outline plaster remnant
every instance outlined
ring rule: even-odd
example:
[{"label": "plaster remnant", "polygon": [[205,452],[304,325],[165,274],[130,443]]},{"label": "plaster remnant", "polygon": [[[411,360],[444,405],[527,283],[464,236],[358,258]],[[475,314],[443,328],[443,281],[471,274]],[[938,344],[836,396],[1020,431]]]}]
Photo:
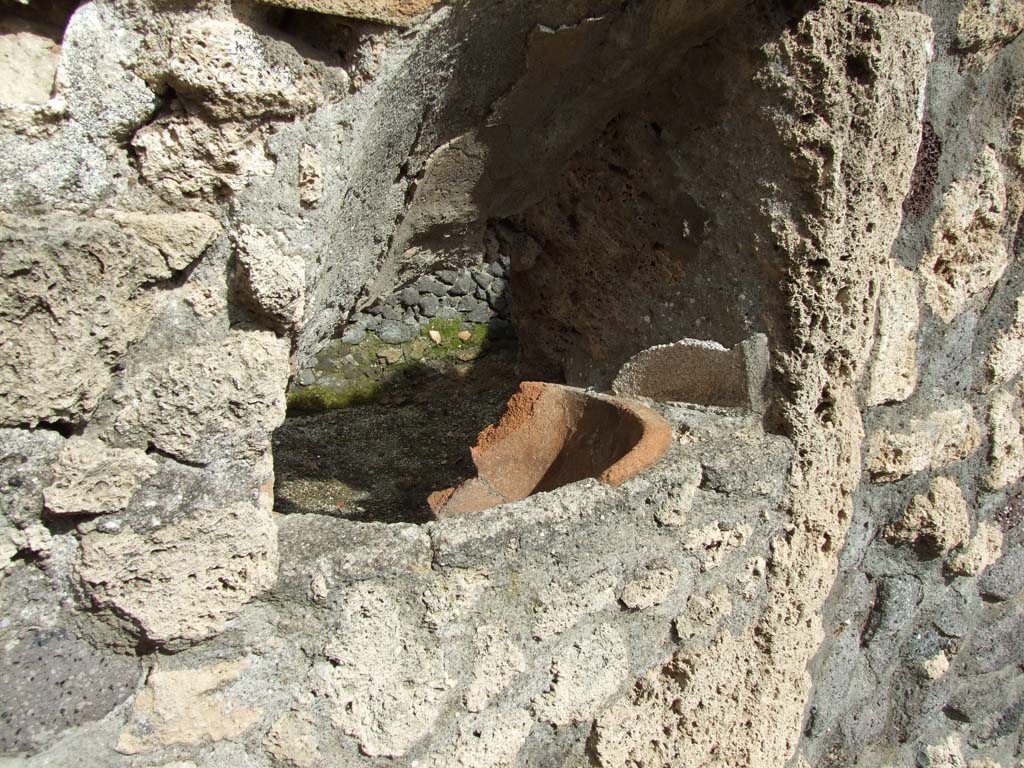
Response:
[{"label": "plaster remnant", "polygon": [[570,646],[564,647],[555,657],[551,666],[551,680],[546,690],[533,699],[533,707],[536,717],[557,727],[587,721],[595,716],[607,701],[626,682],[629,672],[627,647],[619,631],[610,625],[601,624],[590,630]]},{"label": "plaster remnant", "polygon": [[918,381],[917,358],[917,338],[919,326],[918,296],[916,274],[891,260],[882,275],[878,303],[874,353],[867,381],[865,404],[871,406],[889,402],[902,402],[912,395]]},{"label": "plaster remnant", "polygon": [[523,651],[511,636],[507,626],[484,625],[477,628],[474,644],[477,657],[473,670],[473,678],[466,693],[465,700],[466,708],[471,712],[478,712],[484,709],[500,694],[507,689],[526,668],[526,660]]},{"label": "plaster remnant", "polygon": [[970,406],[966,404],[957,408],[936,411],[923,419],[911,419],[907,429],[899,431],[881,427],[870,435],[865,449],[867,470],[874,482],[890,482],[927,469],[938,469],[968,456],[981,445],[981,430]]},{"label": "plaster remnant", "polygon": [[944,196],[932,231],[931,246],[919,268],[925,285],[924,299],[938,317],[948,324],[965,310],[975,297],[989,290],[1002,275],[1009,260],[1003,229],[1006,220],[1007,200],[1006,185],[997,155],[991,147],[986,147],[975,160],[967,178],[954,182]]},{"label": "plaster remnant", "polygon": [[661,604],[671,595],[679,579],[679,571],[669,563],[661,561],[652,561],[647,564],[643,570],[625,583],[622,591],[621,600],[626,607],[635,610],[644,610]]},{"label": "plaster remnant", "polygon": [[994,490],[1002,489],[1020,479],[1024,474],[1024,430],[1021,423],[1021,407],[1019,399],[1011,393],[1001,389],[993,396],[989,409],[988,418],[991,440],[989,455],[989,470],[982,480],[987,488]]},{"label": "plaster remnant", "polygon": [[402,616],[394,590],[374,582],[363,582],[352,587],[338,604],[342,607],[341,622],[334,637],[325,644],[324,653],[326,660],[315,667],[319,691],[331,701],[331,720],[335,727],[358,740],[363,753],[370,756],[401,757],[430,731],[444,704],[445,692],[445,659],[443,649],[423,631]]},{"label": "plaster remnant", "polygon": [[967,504],[959,487],[955,481],[941,476],[932,480],[928,494],[915,496],[905,510],[899,523],[886,529],[886,536],[895,541],[919,546],[930,555],[944,555],[952,549],[967,541],[970,535],[970,521]]},{"label": "plaster remnant", "polygon": [[1001,557],[1004,537],[1002,531],[998,525],[989,521],[982,521],[978,526],[974,536],[965,550],[953,554],[946,562],[945,570],[948,574],[960,576],[977,576]]},{"label": "plaster remnant", "polygon": [[277,532],[269,513],[250,504],[240,502],[219,509],[197,511],[194,517],[150,531],[136,532],[127,527],[111,533],[98,529],[85,534],[81,541],[81,560],[76,571],[83,589],[96,607],[109,609],[131,621],[148,640],[166,647],[178,648],[219,633],[248,600],[275,584],[278,566]]},{"label": "plaster remnant", "polygon": [[286,254],[271,235],[245,226],[237,239],[236,254],[239,266],[243,294],[248,302],[267,317],[271,324],[281,328],[292,329],[300,327],[303,315],[305,294],[305,272],[303,260],[297,256]]},{"label": "plaster remnant", "polygon": [[262,716],[263,710],[246,706],[222,690],[239,679],[250,663],[245,658],[194,669],[170,670],[156,668],[150,673],[145,686],[136,697],[130,719],[119,736],[115,749],[122,754],[133,755],[175,745],[194,745],[236,738],[253,726]]},{"label": "plaster remnant", "polygon": [[90,515],[107,514],[124,510],[133,495],[157,469],[157,463],[142,450],[113,448],[97,439],[75,436],[65,443],[55,470],[54,482],[44,490],[45,505],[52,515]]}]

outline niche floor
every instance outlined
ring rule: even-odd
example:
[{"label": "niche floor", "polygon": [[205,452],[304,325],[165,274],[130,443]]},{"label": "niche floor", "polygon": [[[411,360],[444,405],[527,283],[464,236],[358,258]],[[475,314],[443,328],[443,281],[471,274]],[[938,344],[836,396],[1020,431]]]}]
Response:
[{"label": "niche floor", "polygon": [[515,340],[508,339],[491,345],[473,362],[409,366],[385,381],[369,402],[316,413],[290,416],[274,436],[276,479],[275,510],[281,513],[313,513],[361,521],[396,522],[425,522],[433,518],[426,499],[434,490],[456,485],[476,473],[468,451],[480,430],[499,418],[506,402],[518,387]]}]

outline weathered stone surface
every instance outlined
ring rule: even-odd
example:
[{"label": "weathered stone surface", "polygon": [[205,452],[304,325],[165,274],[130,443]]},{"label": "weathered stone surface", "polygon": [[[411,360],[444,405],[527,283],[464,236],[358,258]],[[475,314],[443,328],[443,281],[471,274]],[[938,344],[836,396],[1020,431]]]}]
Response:
[{"label": "weathered stone surface", "polygon": [[548,688],[532,701],[537,718],[556,726],[563,726],[592,719],[615,692],[625,684],[628,674],[628,650],[618,631],[606,625],[599,625],[581,636],[574,644],[563,651],[554,659],[551,668],[551,681]]},{"label": "weathered stone surface", "polygon": [[308,713],[289,711],[275,721],[264,740],[268,752],[278,761],[299,768],[310,768],[316,764],[319,754],[317,731],[313,717]]},{"label": "weathered stone surface", "polygon": [[513,768],[517,763],[517,758],[534,724],[533,719],[527,711],[520,709],[507,711],[491,709],[480,715],[465,717],[460,722],[454,745],[445,745],[444,749],[431,754],[426,765],[432,768]]},{"label": "weathered stone surface", "polygon": [[1000,558],[1002,554],[1003,534],[998,525],[990,521],[982,521],[978,526],[975,534],[964,551],[956,553],[947,561],[945,569],[947,573],[963,576],[977,576]]},{"label": "weathered stone surface", "polygon": [[1018,375],[1024,368],[1024,297],[1018,297],[1016,304],[1016,311],[1009,326],[994,340],[988,354],[987,363],[987,372],[993,384],[1005,384]]},{"label": "weathered stone surface", "polygon": [[644,570],[625,583],[622,592],[621,599],[625,607],[636,610],[641,610],[658,605],[664,601],[673,591],[679,578],[679,571],[670,564],[654,561],[647,564]]},{"label": "weathered stone surface", "polygon": [[289,342],[266,331],[240,331],[232,331],[221,341],[185,349],[177,356],[140,365],[131,370],[111,397],[110,427],[102,435],[111,442],[121,441],[138,446],[150,446],[185,461],[205,462],[232,449],[247,455],[257,455],[266,450],[270,434],[283,420],[285,413],[284,393],[289,371]]},{"label": "weathered stone surface", "polygon": [[320,154],[314,146],[306,144],[302,146],[299,155],[299,173],[298,184],[300,201],[305,206],[315,206],[319,201],[323,193],[323,168]]},{"label": "weathered stone surface", "polygon": [[398,757],[404,754],[429,731],[440,713],[445,690],[444,655],[442,648],[431,642],[417,626],[403,617],[391,591],[379,583],[365,582],[350,589],[340,604],[344,607],[340,624],[324,649],[325,660],[316,668],[319,689],[330,701],[332,721],[336,728],[357,739],[364,754],[372,756]]},{"label": "weathered stone surface", "polygon": [[174,647],[207,638],[222,630],[226,621],[237,613],[244,603],[275,584],[278,566],[277,531],[268,513],[244,502],[219,509],[198,511],[193,518],[140,534],[127,528],[113,533],[97,530],[83,535],[78,576],[85,591],[96,607],[109,609],[134,624],[142,636],[159,645]]},{"label": "weathered stone surface", "polygon": [[115,749],[124,754],[137,754],[175,745],[193,745],[238,738],[262,717],[261,709],[248,707],[239,699],[221,690],[238,680],[249,665],[247,658],[194,669],[171,670],[156,668],[150,673],[145,686],[135,698],[131,718],[118,738]]},{"label": "weathered stone surface", "polygon": [[989,471],[983,480],[989,489],[1001,489],[1018,480],[1024,473],[1024,431],[1021,424],[1021,404],[1014,395],[1005,391],[999,391],[993,397],[989,407],[988,420],[991,437],[991,444],[989,454]]},{"label": "weathered stone surface", "polygon": [[931,556],[944,555],[950,550],[966,542],[970,535],[970,521],[966,502],[958,485],[953,480],[940,476],[932,480],[928,494],[915,496],[908,506],[899,522],[887,531],[888,536],[895,541],[915,545]]},{"label": "weathered stone surface", "polygon": [[18,18],[4,18],[0,23],[0,104],[42,104],[50,99],[61,48],[50,34],[51,30]]},{"label": "weathered stone surface", "polygon": [[293,328],[301,324],[304,309],[305,283],[304,264],[301,259],[284,253],[273,237],[263,232],[245,229],[238,238],[236,252],[242,280],[242,289],[247,301],[267,317],[272,324],[284,328]]},{"label": "weathered stone surface", "polygon": [[101,210],[96,214],[102,218],[109,218],[133,233],[144,242],[156,248],[164,258],[170,270],[179,271],[186,268],[215,241],[222,231],[220,223],[209,215],[197,212],[149,213],[115,210]]},{"label": "weathered stone surface", "polygon": [[130,65],[139,58],[142,41],[140,34],[122,14],[115,4],[93,2],[80,5],[71,17],[62,35],[60,63],[56,73],[56,92],[66,105],[68,115],[94,137],[122,141],[146,121],[158,106],[156,95]]},{"label": "weathered stone surface", "polygon": [[38,521],[42,515],[44,499],[43,490],[52,481],[53,473],[52,467],[56,462],[66,441],[58,434],[46,430],[33,431],[17,429],[0,429],[0,511],[0,525],[6,522],[19,527],[24,527]]},{"label": "weathered stone surface", "polygon": [[[147,290],[150,284],[169,278],[200,256],[208,241],[206,237],[194,237],[194,220],[162,224],[161,248],[147,242],[153,235],[152,218],[131,217],[122,224],[91,217],[54,214],[31,218],[0,216],[0,242],[4,255],[0,269],[4,278],[0,293],[0,324],[2,328],[0,378],[0,423],[12,425],[54,421],[80,422],[98,406],[99,398],[112,382],[111,369],[147,328],[157,293]],[[133,226],[142,224],[140,233]]]},{"label": "weathered stone surface", "polygon": [[583,617],[615,603],[616,598],[615,594],[616,578],[608,573],[600,573],[579,584],[570,585],[566,588],[556,583],[547,586],[539,595],[538,616],[533,628],[533,636],[538,639],[543,639],[563,632],[575,625]]},{"label": "weathered stone surface", "polygon": [[906,400],[914,391],[918,381],[917,354],[919,321],[918,294],[915,274],[890,260],[882,279],[879,293],[873,358],[868,376],[865,403],[869,406]]},{"label": "weathered stone surface", "polygon": [[767,337],[761,333],[728,349],[714,342],[686,339],[671,344],[652,347],[637,354],[625,363],[612,383],[612,391],[621,396],[650,398],[655,400],[688,402],[697,404],[747,408],[756,414],[765,412],[764,392],[768,363]]},{"label": "weathered stone surface", "polygon": [[212,125],[195,116],[177,113],[148,124],[133,135],[132,144],[139,157],[140,172],[143,178],[168,199],[195,198],[211,199],[220,194],[239,192],[255,178],[273,173],[276,163],[267,150],[265,128],[241,122],[224,122]]},{"label": "weathered stone surface", "polygon": [[43,491],[47,509],[51,514],[66,515],[91,515],[123,511],[133,495],[157,469],[157,463],[142,450],[111,448],[101,441],[89,438],[73,437],[66,442],[55,470],[54,482]]},{"label": "weathered stone surface", "polygon": [[477,628],[474,644],[477,655],[472,680],[465,696],[465,706],[471,712],[478,712],[486,708],[493,699],[511,685],[526,668],[526,662],[523,650],[510,635],[507,627],[486,625]]},{"label": "weathered stone surface", "polygon": [[961,48],[968,51],[976,51],[1008,43],[1024,30],[1024,3],[1019,0],[1005,0],[1004,2],[992,3],[981,0],[967,0],[963,5],[956,22],[956,41]]},{"label": "weathered stone surface", "polygon": [[5,682],[0,688],[0,750],[4,753],[34,751],[57,737],[65,729],[102,718],[131,695],[137,683],[140,670],[139,661],[130,655],[121,655],[97,649],[66,629],[32,629],[18,633],[5,634],[5,641],[0,647],[0,674]]},{"label": "weathered stone surface", "polygon": [[889,482],[928,469],[937,469],[971,454],[981,443],[980,428],[969,405],[935,412],[925,419],[911,419],[907,429],[899,431],[882,428],[870,435],[865,451],[867,470],[875,482]]},{"label": "weathered stone surface", "polygon": [[198,18],[187,22],[174,32],[168,64],[168,80],[179,96],[187,98],[219,121],[266,116],[284,117],[308,111],[320,103],[322,96],[318,74],[309,61],[304,59],[291,47],[260,36],[250,27],[233,19]]},{"label": "weathered stone surface", "polygon": [[266,4],[336,15],[382,22],[395,25],[406,26],[438,4],[433,0],[260,0]]},{"label": "weathered stone surface", "polygon": [[1007,202],[1005,182],[998,158],[992,148],[985,148],[975,160],[969,177],[955,182],[944,195],[941,209],[934,224],[930,250],[919,268],[925,285],[924,298],[935,314],[948,324],[969,306],[973,299],[989,290],[1002,275],[1009,260],[1003,229],[1005,223]]}]

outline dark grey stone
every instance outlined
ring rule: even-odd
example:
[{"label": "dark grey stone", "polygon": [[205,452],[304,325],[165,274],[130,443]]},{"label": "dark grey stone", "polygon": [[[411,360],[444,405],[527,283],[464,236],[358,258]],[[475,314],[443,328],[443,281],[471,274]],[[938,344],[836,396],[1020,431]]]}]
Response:
[{"label": "dark grey stone", "polygon": [[421,293],[431,294],[435,296],[442,296],[446,294],[448,289],[445,285],[436,279],[428,275],[418,279],[415,284],[415,288]]},{"label": "dark grey stone", "polygon": [[474,272],[471,277],[479,287],[485,289],[493,282],[494,276],[486,272]]},{"label": "dark grey stone", "polygon": [[63,730],[102,718],[131,694],[136,687],[141,666],[135,658],[97,650],[69,631],[62,629],[27,629],[17,639],[11,638],[0,644],[0,744],[0,752],[7,754],[33,752],[44,746]]},{"label": "dark grey stone", "polygon": [[435,316],[440,319],[453,320],[462,319],[459,311],[452,307],[447,306],[445,307],[441,307],[437,312]]},{"label": "dark grey stone", "polygon": [[983,573],[978,582],[979,593],[987,599],[999,600],[1003,601],[1011,599],[1024,591],[1024,548],[1016,548],[1009,551]]},{"label": "dark grey stone", "polygon": [[435,296],[430,294],[426,294],[420,297],[419,306],[421,314],[427,317],[433,317],[437,314],[440,304],[439,299]]},{"label": "dark grey stone", "polygon": [[441,270],[434,274],[436,278],[447,285],[453,285],[457,280],[459,276],[458,272],[454,270]]},{"label": "dark grey stone", "polygon": [[378,333],[379,338],[386,343],[393,344],[399,344],[410,340],[418,334],[416,330],[403,322],[395,321],[386,321],[382,323]]},{"label": "dark grey stone", "polygon": [[50,483],[52,465],[56,460],[64,440],[58,433],[45,430],[32,431],[17,429],[0,429],[0,514],[19,526],[27,525],[40,517],[43,506],[42,490]]},{"label": "dark grey stone", "polygon": [[342,336],[342,341],[343,343],[355,345],[360,343],[366,338],[366,330],[357,326],[347,328]]},{"label": "dark grey stone", "polygon": [[462,296],[456,304],[456,308],[460,311],[465,312],[470,312],[480,307],[485,305],[471,296]]},{"label": "dark grey stone", "polygon": [[467,272],[458,278],[448,292],[454,296],[461,296],[472,293],[475,289],[476,285],[472,277]]},{"label": "dark grey stone", "polygon": [[394,305],[387,305],[384,309],[381,316],[382,316],[384,320],[390,320],[394,321],[402,319],[404,311],[401,307]]},{"label": "dark grey stone", "polygon": [[410,307],[416,305],[419,299],[419,292],[413,287],[408,287],[399,292],[398,298],[401,304],[406,307]]},{"label": "dark grey stone", "polygon": [[505,267],[499,262],[493,262],[487,265],[486,270],[488,273],[497,278],[505,277],[506,272]]},{"label": "dark grey stone", "polygon": [[493,311],[485,305],[479,305],[463,317],[467,322],[474,323],[485,323],[490,321],[493,316]]}]

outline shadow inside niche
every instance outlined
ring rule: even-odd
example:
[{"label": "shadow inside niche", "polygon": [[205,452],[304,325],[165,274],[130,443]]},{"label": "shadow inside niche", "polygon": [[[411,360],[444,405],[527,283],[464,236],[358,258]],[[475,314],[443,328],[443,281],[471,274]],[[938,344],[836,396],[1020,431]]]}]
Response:
[{"label": "shadow inside niche", "polygon": [[431,491],[455,485],[475,474],[469,450],[481,430],[501,417],[505,404],[518,387],[515,339],[500,338],[487,341],[475,360],[440,368],[416,360],[382,381],[371,402],[319,413],[290,415],[273,436],[273,452],[275,463],[275,511],[285,514],[312,513],[335,516],[362,522],[421,523],[434,519],[426,500]]}]

